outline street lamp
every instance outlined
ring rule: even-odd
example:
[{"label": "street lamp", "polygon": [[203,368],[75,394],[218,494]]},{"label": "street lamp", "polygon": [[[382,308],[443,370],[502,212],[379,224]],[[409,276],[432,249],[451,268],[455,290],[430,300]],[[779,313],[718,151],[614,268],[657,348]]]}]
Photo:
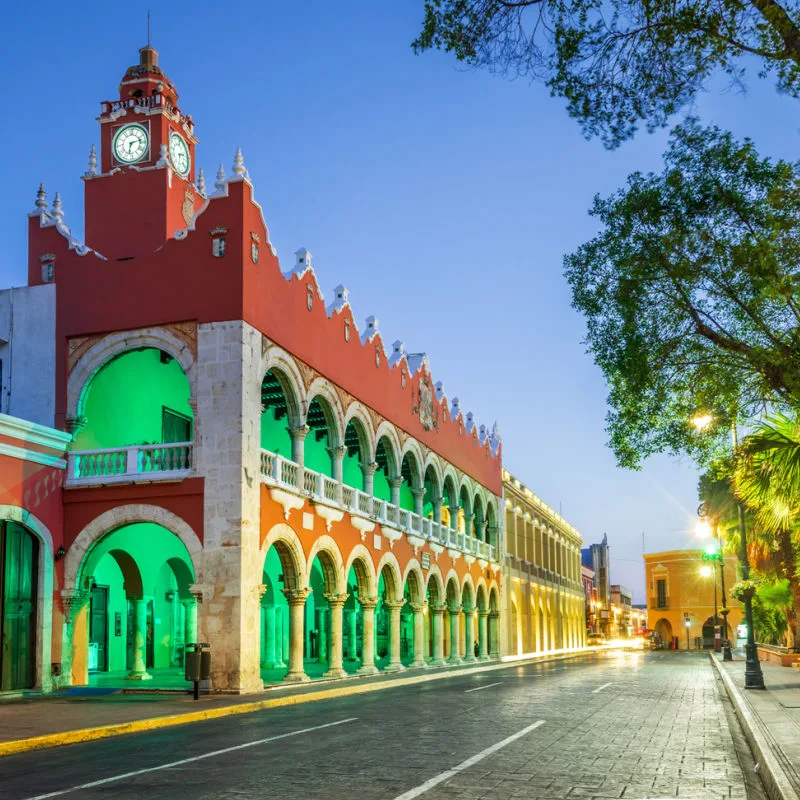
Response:
[{"label": "street lamp", "polygon": [[686,635],[686,648],[688,652],[690,649],[690,630],[691,622],[689,618],[685,619]]},{"label": "street lamp", "polygon": [[[747,636],[745,648],[745,688],[752,689],[765,689],[763,674],[758,660],[754,634],[752,604],[752,598],[751,594],[745,594],[743,598],[745,609],[745,617]],[[747,550],[747,540],[744,510],[737,498],[738,523],[740,535],[740,549],[739,556],[743,582],[749,580],[750,568]],[[701,431],[709,426],[714,419],[709,415],[701,415],[691,420],[694,426]],[[738,435],[735,416],[731,417],[731,438],[734,458],[738,449]]]}]

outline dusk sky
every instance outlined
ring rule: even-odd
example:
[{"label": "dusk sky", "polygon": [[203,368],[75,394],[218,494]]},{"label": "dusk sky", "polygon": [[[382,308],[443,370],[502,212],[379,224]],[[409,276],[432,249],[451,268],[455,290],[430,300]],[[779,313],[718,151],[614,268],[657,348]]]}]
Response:
[{"label": "dusk sky", "polygon": [[[481,423],[500,422],[505,466],[579,530],[588,545],[607,533],[612,549],[612,581],[632,588],[635,602],[644,602],[643,539],[647,552],[689,547],[697,509],[696,472],[689,462],[660,457],[648,460],[640,473],[618,469],[605,441],[606,390],[601,373],[584,350],[584,319],[572,310],[561,259],[597,231],[587,212],[595,193],[608,194],[623,183],[629,171],[659,169],[667,133],[640,136],[613,153],[596,140],[586,141],[560,101],[541,86],[460,68],[452,56],[435,52],[415,57],[410,47],[423,19],[423,0],[382,3],[367,0],[215,3],[199,1],[189,5],[163,4],[152,9],[152,40],[162,67],[179,89],[181,110],[194,116],[198,161],[210,186],[221,160],[229,174],[236,146],[240,146],[284,270],[293,265],[295,249],[307,246],[327,299],[339,282],[348,288],[357,320],[376,314],[385,343],[403,339],[409,352],[428,352],[434,377]],[[41,181],[51,197],[60,190],[67,224],[82,239],[83,174],[91,144],[99,144],[99,102],[116,97],[120,78],[146,41],[146,5],[77,2],[58,4],[12,4],[4,18],[7,80],[3,100],[4,181],[0,202],[0,287],[26,283],[26,219]],[[763,154],[797,158],[797,102],[776,94],[771,84],[752,77],[746,96],[718,81],[693,109],[704,123],[715,123],[754,139]]]}]

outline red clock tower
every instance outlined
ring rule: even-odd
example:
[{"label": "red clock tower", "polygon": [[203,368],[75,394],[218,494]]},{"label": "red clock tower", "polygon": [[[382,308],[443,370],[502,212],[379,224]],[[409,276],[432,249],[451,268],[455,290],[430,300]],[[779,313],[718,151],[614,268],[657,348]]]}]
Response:
[{"label": "red clock tower", "polygon": [[179,230],[187,226],[204,199],[194,183],[195,175],[194,153],[197,142],[191,117],[182,113],[178,106],[178,94],[174,85],[158,65],[158,52],[149,45],[140,49],[140,63],[126,70],[119,87],[119,100],[102,101],[99,121],[101,128],[100,168],[98,172],[95,153],[85,176],[85,218],[86,244],[110,260],[126,260],[151,253],[160,247]]}]

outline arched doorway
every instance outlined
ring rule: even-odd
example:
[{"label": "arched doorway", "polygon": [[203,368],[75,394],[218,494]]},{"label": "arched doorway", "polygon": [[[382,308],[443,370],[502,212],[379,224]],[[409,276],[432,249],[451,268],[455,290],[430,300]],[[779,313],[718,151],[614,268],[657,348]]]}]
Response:
[{"label": "arched doorway", "polygon": [[654,630],[665,647],[670,647],[673,639],[673,630],[670,621],[665,618],[661,618],[655,623]]},{"label": "arched doorway", "polygon": [[197,641],[197,604],[189,588],[194,582],[194,571],[190,555],[180,538],[162,526],[150,521],[123,525],[98,539],[82,560],[77,584],[88,593],[87,614],[75,619],[73,634],[73,676],[88,675],[89,685],[114,686],[125,680],[156,680],[156,684],[166,688],[185,687],[182,670],[186,643]]},{"label": "arched doorway", "polygon": [[38,580],[40,551],[38,539],[22,525],[11,521],[0,521],[0,691],[8,691],[33,688],[36,680],[36,657]]}]

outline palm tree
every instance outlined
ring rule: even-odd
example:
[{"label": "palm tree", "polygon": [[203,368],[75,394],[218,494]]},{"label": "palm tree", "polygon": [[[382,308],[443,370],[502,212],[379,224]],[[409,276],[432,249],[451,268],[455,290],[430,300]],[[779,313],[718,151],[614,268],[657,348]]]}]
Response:
[{"label": "palm tree", "polygon": [[744,440],[737,457],[734,475],[734,487],[737,495],[752,511],[759,527],[758,537],[763,548],[762,564],[773,567],[777,579],[787,579],[793,602],[787,608],[789,643],[793,648],[798,640],[797,620],[800,609],[800,577],[797,570],[798,550],[798,534],[800,530],[800,417],[791,418],[781,413],[776,413],[758,423],[753,433]]}]

